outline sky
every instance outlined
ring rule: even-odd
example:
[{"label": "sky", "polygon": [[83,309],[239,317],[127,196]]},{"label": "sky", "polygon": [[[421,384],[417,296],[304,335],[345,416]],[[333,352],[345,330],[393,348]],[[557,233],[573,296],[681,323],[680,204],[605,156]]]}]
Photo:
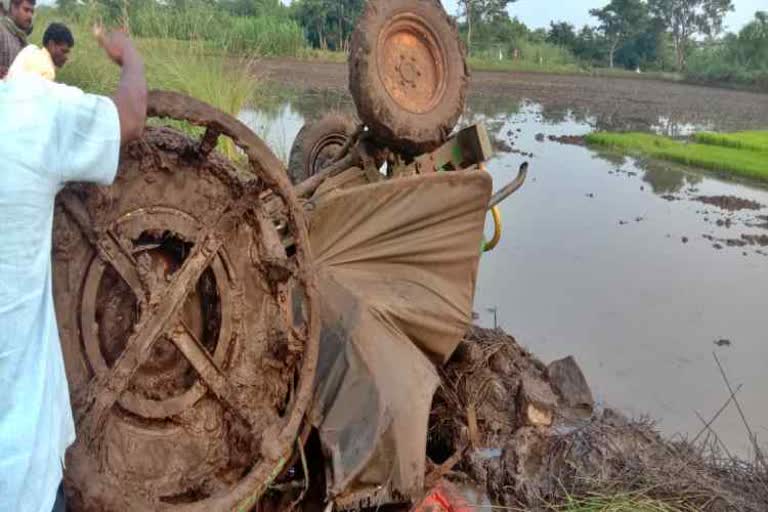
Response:
[{"label": "sky", "polygon": [[[608,0],[518,0],[509,7],[511,16],[516,16],[532,29],[549,26],[550,21],[566,21],[578,27],[588,24],[595,25],[597,21],[588,15],[589,9],[598,8],[608,4]],[[729,14],[726,19],[726,30],[737,31],[754,18],[754,13],[759,10],[768,10],[768,0],[733,0],[735,12]],[[457,0],[442,0],[447,11],[451,14],[457,14]]]}]

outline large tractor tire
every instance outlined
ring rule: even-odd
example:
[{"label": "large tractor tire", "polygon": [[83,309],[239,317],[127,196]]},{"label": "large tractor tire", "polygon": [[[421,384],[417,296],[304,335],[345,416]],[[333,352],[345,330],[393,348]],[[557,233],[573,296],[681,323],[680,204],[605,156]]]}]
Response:
[{"label": "large tractor tire", "polygon": [[365,7],[352,38],[349,66],[349,86],[360,118],[383,144],[403,153],[414,155],[432,150],[448,137],[463,111],[469,75],[465,60],[465,49],[454,22],[450,19],[438,0],[369,0]]},{"label": "large tractor tire", "polygon": [[307,122],[300,130],[291,148],[288,170],[292,183],[298,184],[312,176],[334,161],[338,156],[339,152],[356,130],[356,123],[350,116],[339,113],[328,113],[318,120]]},{"label": "large tractor tire", "polygon": [[[173,93],[151,93],[150,114],[184,120],[207,128],[201,143],[169,128],[147,128],[143,139],[125,148],[113,187],[77,186],[64,190],[57,203],[54,238],[54,275],[55,301],[78,438],[68,453],[65,489],[73,511],[167,510],[176,511],[250,510],[291,456],[313,388],[319,330],[314,277],[310,272],[308,238],[302,211],[278,159],[244,125],[200,102]],[[286,236],[296,243],[288,256],[274,222],[265,215],[264,197],[280,199],[287,213]],[[219,134],[229,136],[250,160],[250,172],[242,171],[214,150]]]}]

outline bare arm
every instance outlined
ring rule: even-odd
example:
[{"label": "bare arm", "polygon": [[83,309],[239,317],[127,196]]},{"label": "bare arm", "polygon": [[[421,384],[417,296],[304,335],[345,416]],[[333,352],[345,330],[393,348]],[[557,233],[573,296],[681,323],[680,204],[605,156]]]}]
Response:
[{"label": "bare arm", "polygon": [[110,58],[121,67],[121,75],[117,90],[113,96],[113,100],[117,108],[120,122],[121,136],[121,143],[125,144],[141,137],[146,120],[147,104],[147,87],[144,70],[143,60],[127,35],[121,31],[116,31],[105,35],[98,27],[95,31],[97,39]]}]

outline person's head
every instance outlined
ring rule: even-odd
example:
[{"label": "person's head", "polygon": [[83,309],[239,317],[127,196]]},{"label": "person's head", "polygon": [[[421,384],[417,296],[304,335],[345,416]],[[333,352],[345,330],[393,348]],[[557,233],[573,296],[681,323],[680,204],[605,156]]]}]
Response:
[{"label": "person's head", "polygon": [[31,31],[34,12],[35,8],[36,0],[11,0],[9,13],[8,14],[9,16],[19,28],[27,32]]},{"label": "person's head", "polygon": [[70,50],[75,44],[74,38],[71,32],[67,26],[63,24],[54,22],[48,26],[43,36],[43,45],[49,53],[56,67],[61,68],[67,62]]}]

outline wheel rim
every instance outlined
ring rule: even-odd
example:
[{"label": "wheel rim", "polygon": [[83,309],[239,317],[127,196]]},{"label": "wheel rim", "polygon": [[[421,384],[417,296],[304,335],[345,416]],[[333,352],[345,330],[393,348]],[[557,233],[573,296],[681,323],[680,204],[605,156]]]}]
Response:
[{"label": "wheel rim", "polygon": [[447,76],[445,52],[440,42],[424,19],[412,13],[396,15],[381,32],[377,50],[379,78],[388,94],[399,107],[416,114],[424,114],[434,109],[440,102],[446,90],[447,84]]},{"label": "wheel rim", "polygon": [[[88,362],[97,374],[105,373],[125,347],[118,342],[128,338],[128,330],[114,324],[122,319],[106,307],[118,301],[131,302],[134,308],[139,299],[122,280],[110,287],[109,267],[96,256],[90,265],[81,297],[81,325],[94,327],[82,330],[83,344]],[[135,383],[144,383],[139,389],[126,391],[117,402],[127,412],[147,420],[167,418],[183,413],[205,395],[206,389],[198,379],[185,389],[169,389],[171,396],[160,399],[147,397],[160,391],[157,387],[172,388],[180,370],[193,370],[168,339],[158,342],[152,355],[136,376]],[[129,240],[138,258],[147,255],[155,272],[163,263],[167,253],[140,239],[148,233],[163,233],[163,238],[179,240],[188,243],[194,243],[198,232],[202,229],[201,224],[189,215],[178,210],[154,207],[132,212],[117,220],[112,229]],[[215,297],[208,297],[218,302],[218,318],[202,318],[202,324],[217,323],[214,339],[206,339],[204,329],[200,329],[193,311],[195,304],[203,301],[198,290],[192,292],[185,307],[184,320],[187,325],[192,325],[195,336],[213,349],[209,354],[218,366],[224,365],[232,340],[232,321],[235,305],[232,300],[232,285],[225,268],[226,251],[222,250],[214,259],[202,279],[215,283],[216,290]],[[166,232],[169,226],[173,226],[173,232]],[[170,275],[167,268],[163,277]],[[126,292],[134,298],[126,298]],[[111,330],[111,335],[104,334]]]},{"label": "wheel rim", "polygon": [[336,132],[328,134],[323,137],[312,147],[307,164],[307,170],[310,176],[314,175],[320,171],[329,164],[337,157],[339,152],[346,142],[349,137],[345,134]]}]

